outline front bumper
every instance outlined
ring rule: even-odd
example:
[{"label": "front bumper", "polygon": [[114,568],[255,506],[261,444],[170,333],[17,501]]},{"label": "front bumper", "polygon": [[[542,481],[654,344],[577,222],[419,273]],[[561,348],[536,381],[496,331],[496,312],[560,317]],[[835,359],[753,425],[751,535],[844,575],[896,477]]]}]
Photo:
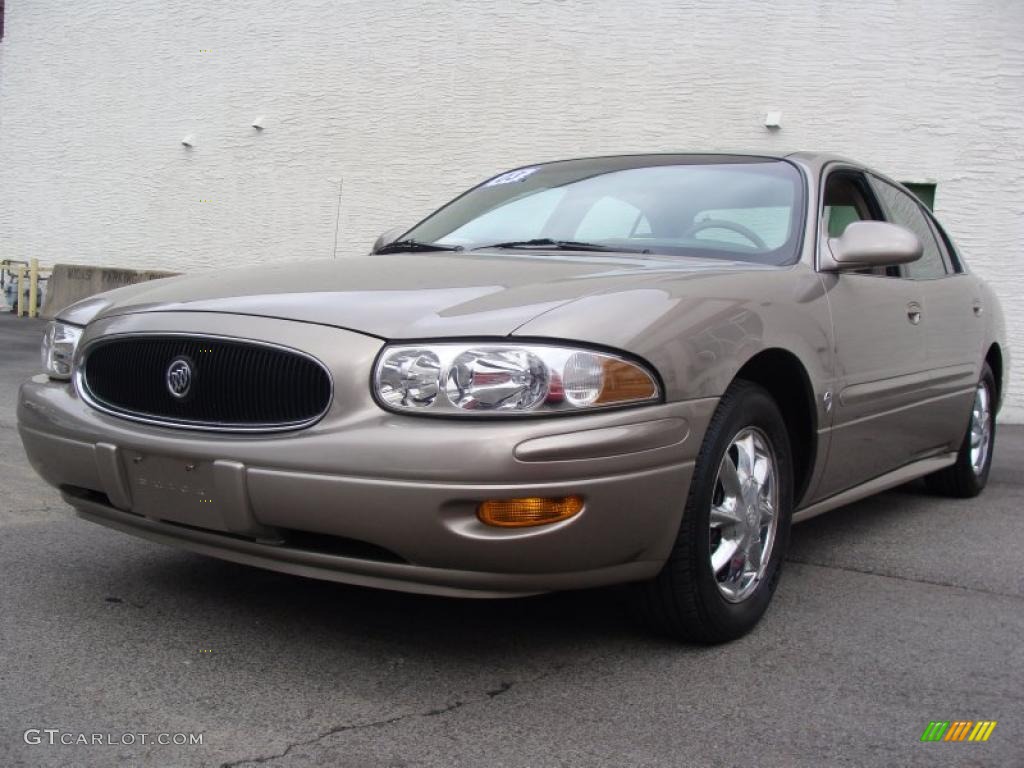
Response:
[{"label": "front bumper", "polygon": [[[381,341],[348,331],[277,320],[222,315],[199,317],[185,313],[146,313],[106,321],[120,332],[176,330],[272,340],[302,348],[327,363],[335,378],[335,399],[327,416],[313,427],[289,433],[258,435],[198,433],[136,423],[98,412],[82,401],[70,385],[37,377],[21,387],[18,409],[19,430],[31,464],[86,519],[144,537],[237,562],[347,583],[445,595],[507,596],[639,580],[655,575],[668,555],[680,521],[697,449],[717,401],[708,399],[560,418],[478,422],[418,418],[386,413],[372,402],[366,376]],[[476,505],[486,498],[583,495],[584,511],[562,523],[523,529],[496,529],[477,520]],[[88,333],[109,332],[102,322]]]}]

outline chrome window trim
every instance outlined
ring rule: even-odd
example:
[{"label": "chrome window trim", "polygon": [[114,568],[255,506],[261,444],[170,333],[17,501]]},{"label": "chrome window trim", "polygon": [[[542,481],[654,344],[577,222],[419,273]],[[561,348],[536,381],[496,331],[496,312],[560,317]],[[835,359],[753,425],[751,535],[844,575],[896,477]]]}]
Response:
[{"label": "chrome window trim", "polygon": [[[290,346],[235,336],[199,333],[150,331],[106,334],[89,341],[77,351],[73,366],[72,381],[76,392],[86,404],[100,412],[126,420],[150,425],[195,431],[237,433],[276,433],[308,428],[323,419],[333,405],[335,392],[333,375],[327,365],[313,355]],[[314,417],[302,421],[279,424],[245,426],[212,422],[194,422],[138,415],[111,407],[97,400],[89,390],[84,375],[85,364],[89,352],[103,344],[134,338],[172,338],[205,339],[249,344],[299,355],[316,364],[327,376],[329,387],[327,402],[323,410]]]}]

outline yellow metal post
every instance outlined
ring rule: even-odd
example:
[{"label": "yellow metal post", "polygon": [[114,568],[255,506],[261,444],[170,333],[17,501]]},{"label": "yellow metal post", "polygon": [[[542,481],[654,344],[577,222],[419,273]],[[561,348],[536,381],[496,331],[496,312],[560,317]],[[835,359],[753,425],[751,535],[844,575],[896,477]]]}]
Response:
[{"label": "yellow metal post", "polygon": [[28,312],[29,316],[33,318],[37,317],[39,312],[37,295],[38,288],[39,268],[38,259],[32,258],[30,261],[30,271],[29,288],[30,292],[29,299],[29,308]]},{"label": "yellow metal post", "polygon": [[25,265],[18,265],[17,290],[17,294],[16,313],[19,317],[24,315],[24,300],[23,302],[25,283]]}]

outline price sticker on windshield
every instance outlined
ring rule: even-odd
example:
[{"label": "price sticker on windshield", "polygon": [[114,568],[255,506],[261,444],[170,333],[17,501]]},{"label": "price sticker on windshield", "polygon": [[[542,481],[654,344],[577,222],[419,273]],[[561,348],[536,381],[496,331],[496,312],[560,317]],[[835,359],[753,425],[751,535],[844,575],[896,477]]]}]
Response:
[{"label": "price sticker on windshield", "polygon": [[515,170],[499,175],[485,184],[486,187],[496,186],[501,184],[516,183],[523,181],[539,169],[534,167]]}]

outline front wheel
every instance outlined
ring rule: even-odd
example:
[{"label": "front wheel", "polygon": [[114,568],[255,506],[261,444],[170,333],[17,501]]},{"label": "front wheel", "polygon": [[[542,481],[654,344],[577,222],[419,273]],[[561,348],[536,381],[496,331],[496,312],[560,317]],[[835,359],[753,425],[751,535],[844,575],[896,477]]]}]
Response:
[{"label": "front wheel", "polygon": [[711,644],[733,640],[750,630],[763,615],[777,584],[788,542],[793,500],[792,460],[788,435],[782,415],[771,396],[759,385],[737,380],[724,395],[710,423],[699,454],[678,535],[670,555],[661,572],[653,580],[639,585],[639,604],[645,617],[658,629],[678,639]]}]

